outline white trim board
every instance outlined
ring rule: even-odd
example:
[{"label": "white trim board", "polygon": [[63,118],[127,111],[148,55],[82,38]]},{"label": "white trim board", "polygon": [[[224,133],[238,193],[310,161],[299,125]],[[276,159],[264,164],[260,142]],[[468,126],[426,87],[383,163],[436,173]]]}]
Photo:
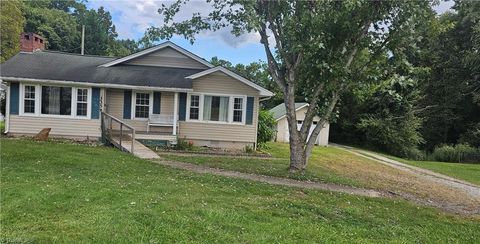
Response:
[{"label": "white trim board", "polygon": [[185,49],[173,43],[173,42],[168,41],[153,47],[144,50],[127,56],[122,58],[117,59],[113,61],[101,65],[98,67],[110,67],[117,64],[125,62],[132,59],[137,58],[142,56],[162,49],[168,47],[172,48],[177,51],[202,64],[210,68],[214,67],[213,65],[205,60]]},{"label": "white trim board", "polygon": [[35,79],[31,78],[4,77],[0,77],[5,82],[27,82],[31,83],[50,84],[58,84],[76,86],[98,87],[107,88],[129,89],[134,90],[162,91],[192,92],[194,90],[190,88],[178,88],[158,87],[140,86],[112,84],[108,83],[101,83],[81,82],[62,80]]},{"label": "white trim board", "polygon": [[219,66],[213,68],[191,75],[184,78],[191,79],[196,79],[204,76],[218,71],[223,73],[233,78],[238,80],[251,87],[259,91],[260,95],[260,96],[264,96],[269,97],[273,96],[273,93],[262,87],[243,77],[223,67]]}]

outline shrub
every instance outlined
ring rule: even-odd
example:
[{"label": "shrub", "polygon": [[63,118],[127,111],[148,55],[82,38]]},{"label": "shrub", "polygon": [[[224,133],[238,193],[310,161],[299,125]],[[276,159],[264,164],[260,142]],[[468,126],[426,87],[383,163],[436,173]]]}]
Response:
[{"label": "shrub", "polygon": [[264,147],[266,142],[273,140],[276,130],[275,131],[276,122],[271,112],[267,110],[261,110],[259,113],[258,129],[257,136],[257,142],[259,147]]},{"label": "shrub", "polygon": [[193,150],[193,142],[191,141],[187,141],[186,139],[182,138],[178,138],[177,140],[177,144],[175,145],[175,149],[178,150]]},{"label": "shrub", "polygon": [[254,151],[254,149],[252,145],[246,145],[245,148],[245,152],[250,154],[251,153],[255,152]]},{"label": "shrub", "polygon": [[415,154],[422,153],[417,150],[417,146],[423,142],[421,135],[418,130],[420,126],[420,120],[411,114],[410,114],[400,119],[395,119],[387,117],[375,116],[369,116],[362,118],[357,126],[361,130],[365,133],[366,142],[368,146],[378,150],[384,151],[395,156],[408,158]]},{"label": "shrub", "polygon": [[450,162],[461,162],[480,163],[480,149],[471,146],[467,144],[458,144],[454,146],[446,145],[442,145],[435,148],[433,152],[430,156],[431,160],[437,161]]},{"label": "shrub", "polygon": [[421,161],[426,160],[427,157],[425,152],[420,150],[416,148],[411,148],[404,153],[406,153],[405,157],[408,159],[412,160]]}]

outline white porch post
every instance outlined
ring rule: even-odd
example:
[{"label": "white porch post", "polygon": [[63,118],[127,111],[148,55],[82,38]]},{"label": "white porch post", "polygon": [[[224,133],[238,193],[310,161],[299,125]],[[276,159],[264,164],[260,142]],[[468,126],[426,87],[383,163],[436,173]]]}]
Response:
[{"label": "white porch post", "polygon": [[173,131],[172,135],[176,135],[177,133],[177,124],[178,108],[178,92],[175,92],[174,95],[174,105],[173,126]]}]

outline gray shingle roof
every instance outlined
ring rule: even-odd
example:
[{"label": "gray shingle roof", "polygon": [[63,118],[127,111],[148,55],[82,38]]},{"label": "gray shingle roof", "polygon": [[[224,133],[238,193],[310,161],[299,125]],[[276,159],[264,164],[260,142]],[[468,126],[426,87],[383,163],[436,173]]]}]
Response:
[{"label": "gray shingle roof", "polygon": [[[273,113],[273,116],[275,120],[277,120],[283,116],[286,115],[286,110],[285,105],[286,104],[282,103],[271,109],[269,111]],[[303,102],[301,103],[295,103],[295,110],[297,110],[307,104],[308,103]]]},{"label": "gray shingle roof", "polygon": [[192,81],[184,78],[190,75],[203,71],[203,69],[192,69],[163,67],[124,65],[121,64],[110,67],[97,67],[100,65],[114,60],[117,58],[94,56],[85,56],[74,54],[46,51],[39,51],[32,53],[19,53],[4,63],[0,67],[0,73],[2,77],[30,78],[36,79],[56,80],[95,83],[103,83],[124,85],[157,87],[172,88],[184,88],[188,89],[192,88]]}]

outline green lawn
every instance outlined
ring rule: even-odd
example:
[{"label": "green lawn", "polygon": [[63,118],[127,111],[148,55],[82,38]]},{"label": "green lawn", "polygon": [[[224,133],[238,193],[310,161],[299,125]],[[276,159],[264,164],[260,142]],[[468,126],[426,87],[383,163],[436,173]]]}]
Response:
[{"label": "green lawn", "polygon": [[480,164],[453,163],[445,162],[420,161],[408,160],[396,157],[390,156],[386,156],[388,157],[410,165],[431,170],[449,176],[479,185],[480,185]]},{"label": "green lawn", "polygon": [[[352,160],[359,161],[366,164],[376,164],[368,159],[361,158],[337,148],[327,147],[317,147],[313,150],[312,157],[306,171],[302,173],[292,173],[287,170],[289,163],[289,151],[288,144],[280,143],[268,143],[268,149],[263,150],[273,155],[271,159],[257,158],[225,157],[198,156],[193,157],[181,154],[175,155],[162,155],[165,159],[174,160],[224,169],[272,176],[292,178],[294,179],[333,183],[361,187],[366,186],[362,182],[336,173],[333,168],[337,166],[336,162],[341,161],[351,162]],[[317,160],[321,156],[321,163]]]},{"label": "green lawn", "polygon": [[480,220],[444,214],[435,209],[419,207],[408,202],[350,196],[341,194],[281,187],[208,175],[196,174],[164,167],[109,148],[53,142],[36,142],[25,140],[1,139],[1,177],[0,242],[106,242],[123,243],[192,242],[320,242],[407,242],[436,243],[441,242],[476,243],[480,241]]}]

